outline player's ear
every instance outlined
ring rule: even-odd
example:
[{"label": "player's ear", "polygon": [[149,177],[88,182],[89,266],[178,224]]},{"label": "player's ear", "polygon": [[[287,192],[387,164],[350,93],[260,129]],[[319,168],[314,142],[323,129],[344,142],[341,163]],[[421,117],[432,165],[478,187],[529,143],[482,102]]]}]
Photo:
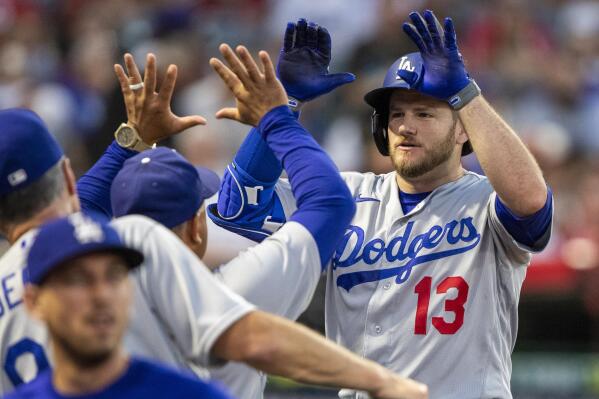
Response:
[{"label": "player's ear", "polygon": [[75,175],[72,169],[69,158],[65,158],[63,161],[62,166],[63,175],[65,179],[66,190],[73,209],[72,210],[76,212],[80,210],[80,204],[76,186],[76,180]]},{"label": "player's ear", "polygon": [[205,224],[205,219],[203,224],[199,213],[197,213],[187,222],[189,227],[189,239],[195,244],[199,244],[203,241],[202,234],[202,224],[206,225]]},{"label": "player's ear", "polygon": [[26,284],[24,288],[23,301],[26,308],[29,314],[38,319],[43,321],[44,317],[42,309],[40,302],[40,287],[30,284]]}]

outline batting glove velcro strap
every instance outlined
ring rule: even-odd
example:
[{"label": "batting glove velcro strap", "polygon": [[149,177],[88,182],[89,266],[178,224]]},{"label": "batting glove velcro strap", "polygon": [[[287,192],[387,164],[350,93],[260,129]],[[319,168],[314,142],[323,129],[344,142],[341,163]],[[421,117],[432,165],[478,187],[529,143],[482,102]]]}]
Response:
[{"label": "batting glove velcro strap", "polygon": [[469,103],[473,99],[481,94],[481,91],[479,87],[473,79],[470,79],[469,84],[461,90],[456,94],[450,97],[448,100],[449,105],[455,110],[459,110]]}]

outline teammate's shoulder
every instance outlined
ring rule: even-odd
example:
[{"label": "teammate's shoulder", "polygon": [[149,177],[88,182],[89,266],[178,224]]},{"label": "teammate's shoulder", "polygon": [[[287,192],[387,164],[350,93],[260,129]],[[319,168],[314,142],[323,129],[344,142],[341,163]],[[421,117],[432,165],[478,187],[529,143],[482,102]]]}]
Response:
[{"label": "teammate's shoulder", "polygon": [[158,225],[158,223],[152,219],[146,216],[140,215],[127,215],[125,216],[119,217],[111,220],[110,224],[115,228],[138,227],[142,227],[149,228]]}]

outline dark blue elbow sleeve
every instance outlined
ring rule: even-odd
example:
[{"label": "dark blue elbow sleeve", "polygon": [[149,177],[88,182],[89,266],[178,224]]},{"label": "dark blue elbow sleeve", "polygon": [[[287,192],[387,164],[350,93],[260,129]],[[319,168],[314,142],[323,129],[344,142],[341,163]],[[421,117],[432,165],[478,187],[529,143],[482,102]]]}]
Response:
[{"label": "dark blue elbow sleeve", "polygon": [[258,129],[275,155],[280,160],[288,175],[297,204],[298,209],[290,219],[303,224],[313,236],[317,244],[323,267],[328,263],[337,245],[355,212],[355,206],[352,196],[333,162],[312,137],[295,119],[290,110],[285,105],[275,108],[265,115],[260,122]]},{"label": "dark blue elbow sleeve", "polygon": [[499,219],[503,225],[516,241],[529,247],[533,248],[538,241],[544,237],[551,224],[553,209],[552,191],[548,186],[546,205],[534,214],[526,217],[521,217],[514,214],[506,205],[502,203],[497,195],[495,205],[496,212]]},{"label": "dark blue elbow sleeve", "polygon": [[123,148],[113,141],[102,156],[77,182],[77,188],[82,211],[97,218],[112,219],[112,211],[110,197],[110,192],[112,181],[122,167],[124,161],[138,153]]}]

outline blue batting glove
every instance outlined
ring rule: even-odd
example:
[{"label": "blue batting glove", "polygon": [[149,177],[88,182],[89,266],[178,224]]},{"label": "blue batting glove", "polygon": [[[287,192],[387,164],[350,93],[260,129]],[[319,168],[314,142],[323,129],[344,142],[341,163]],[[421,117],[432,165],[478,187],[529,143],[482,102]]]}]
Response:
[{"label": "blue batting glove", "polygon": [[340,86],[355,81],[355,76],[350,73],[329,74],[328,68],[331,58],[331,40],[330,35],[326,29],[312,22],[308,23],[305,19],[301,19],[296,23],[288,23],[284,37],[284,42],[277,65],[277,75],[285,88],[288,96],[292,97],[290,104],[293,99],[304,102],[311,100],[329,92]]},{"label": "blue batting glove", "polygon": [[[410,13],[409,17],[413,24],[403,23],[403,30],[417,46],[423,59],[424,69],[424,75],[418,91],[446,101],[454,96],[467,86],[470,82],[469,76],[465,68],[462,57],[457,46],[455,30],[451,18],[445,18],[443,29],[432,11],[426,10],[423,17],[417,12]],[[409,82],[409,76],[401,76]],[[399,71],[400,76],[403,71]]]}]

